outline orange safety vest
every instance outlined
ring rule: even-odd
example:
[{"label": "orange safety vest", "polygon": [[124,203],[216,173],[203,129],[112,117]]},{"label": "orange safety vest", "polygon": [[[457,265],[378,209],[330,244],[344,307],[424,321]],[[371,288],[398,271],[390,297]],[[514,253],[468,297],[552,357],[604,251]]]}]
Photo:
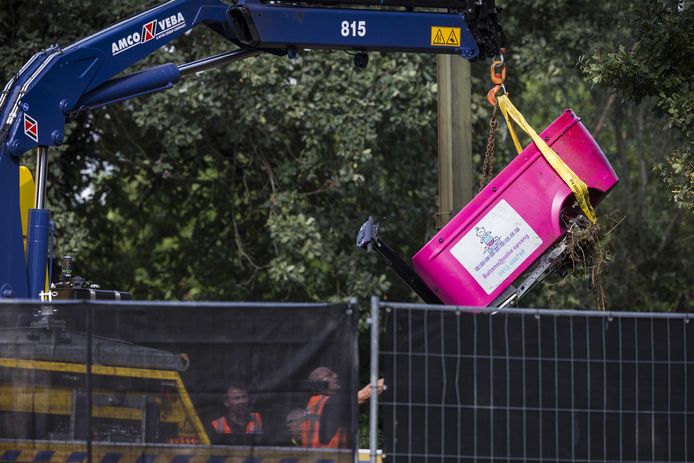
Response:
[{"label": "orange safety vest", "polygon": [[[244,430],[244,434],[257,434],[262,433],[262,416],[258,413],[252,412]],[[212,421],[211,423],[215,431],[220,434],[232,434],[232,430],[227,421],[226,417],[224,416]]]},{"label": "orange safety vest", "polygon": [[321,394],[311,397],[306,407],[306,416],[302,426],[302,446],[310,448],[347,448],[347,432],[340,426],[336,433],[326,445],[320,442],[320,422],[323,410],[330,396]]}]

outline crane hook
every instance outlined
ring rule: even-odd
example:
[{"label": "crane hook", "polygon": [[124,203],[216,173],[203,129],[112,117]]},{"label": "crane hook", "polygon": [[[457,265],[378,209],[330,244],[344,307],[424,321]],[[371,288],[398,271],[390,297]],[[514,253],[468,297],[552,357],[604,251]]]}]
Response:
[{"label": "crane hook", "polygon": [[502,90],[506,93],[504,83],[506,76],[506,68],[503,53],[499,60],[493,61],[490,67],[490,76],[492,83],[496,85],[487,93],[487,100],[491,106],[496,106],[497,102],[496,95]]}]

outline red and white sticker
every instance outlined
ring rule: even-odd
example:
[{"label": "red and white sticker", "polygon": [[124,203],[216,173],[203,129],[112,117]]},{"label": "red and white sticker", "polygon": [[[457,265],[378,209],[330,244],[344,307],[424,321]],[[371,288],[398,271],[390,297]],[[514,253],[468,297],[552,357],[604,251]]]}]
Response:
[{"label": "red and white sticker", "polygon": [[25,135],[34,141],[38,143],[38,123],[36,120],[24,113],[24,131]]},{"label": "red and white sticker", "polygon": [[142,43],[149,41],[155,38],[156,30],[156,19],[148,23],[144,24],[142,32]]}]

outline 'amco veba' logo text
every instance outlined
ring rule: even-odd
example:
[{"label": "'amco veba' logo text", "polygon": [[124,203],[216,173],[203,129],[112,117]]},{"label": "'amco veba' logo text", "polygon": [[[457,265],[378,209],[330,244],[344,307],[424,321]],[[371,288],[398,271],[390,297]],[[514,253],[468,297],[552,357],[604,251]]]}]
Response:
[{"label": "'amco veba' logo text", "polygon": [[185,19],[181,12],[159,20],[154,20],[144,24],[142,28],[142,32],[135,32],[125,37],[121,38],[116,42],[112,42],[112,55],[116,55],[132,48],[136,46],[147,42],[154,39],[159,39],[185,27],[186,23]]}]

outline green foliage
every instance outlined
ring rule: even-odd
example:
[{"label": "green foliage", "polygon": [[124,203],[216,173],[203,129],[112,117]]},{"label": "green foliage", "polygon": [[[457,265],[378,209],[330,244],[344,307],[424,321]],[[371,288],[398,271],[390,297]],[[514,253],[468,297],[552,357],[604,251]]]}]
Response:
[{"label": "green foliage", "polygon": [[[224,67],[182,81],[170,92],[141,98],[79,117],[70,127],[69,141],[51,161],[50,204],[59,223],[58,253],[76,253],[76,271],[107,286],[131,289],[136,297],[150,299],[300,300],[313,299],[343,299],[351,295],[383,294],[392,287],[383,263],[355,248],[353,241],[360,224],[370,214],[389,217],[393,226],[388,232],[391,240],[416,246],[426,234],[436,190],[435,73],[432,56],[372,55],[369,70],[354,73],[350,56],[344,53],[311,52],[295,60],[267,55]],[[28,31],[46,17],[56,18],[48,31],[40,29],[41,38],[3,42],[2,51],[9,52],[2,69],[16,69],[36,48],[56,41],[64,44],[87,32],[105,27],[108,21],[144,8],[138,1],[118,2],[117,11],[103,9],[98,2],[47,3],[36,13],[19,1],[12,4],[22,12],[4,11],[2,20],[24,24],[15,34],[34,37]],[[181,63],[229,48],[217,35],[203,28],[179,40],[138,67],[169,61]],[[409,298],[409,290],[399,288],[394,297]]]},{"label": "green foliage", "polygon": [[[371,294],[398,300],[417,300],[375,255],[368,256],[353,246],[358,226],[370,215],[389,218],[382,225],[383,236],[405,255],[413,255],[433,233],[437,191],[436,68],[433,56],[373,53],[367,70],[355,73],[347,53],[311,51],[294,60],[269,55],[238,62],[185,79],[165,93],[138,98],[78,117],[68,128],[67,143],[50,159],[49,201],[58,225],[58,254],[76,253],[76,271],[108,287],[131,290],[140,299],[243,300],[341,300],[355,295],[365,302]],[[670,204],[660,176],[668,182],[679,204],[691,204],[691,87],[684,71],[693,41],[685,22],[692,9],[679,14],[658,3],[651,28],[637,29],[650,2],[629,6],[627,2],[519,0],[505,4],[504,25],[512,44],[507,85],[513,101],[539,131],[571,105],[595,134],[622,181],[597,210],[608,230],[619,223],[606,237],[613,259],[606,278],[609,308],[672,310],[691,307],[691,214]],[[56,42],[64,45],[157,3],[126,0],[117,2],[8,0],[0,15],[0,80],[4,81],[36,51]],[[134,68],[166,62],[183,63],[230,48],[217,35],[201,26]],[[580,277],[549,284],[525,301],[526,306],[591,307],[596,303]],[[481,162],[490,111],[483,99],[488,83],[488,63],[473,64],[473,147],[476,164]],[[502,166],[515,155],[504,129],[499,135],[496,166]],[[607,92],[619,91],[624,99],[644,100],[640,105],[613,100]],[[631,50],[638,36],[642,45]]]},{"label": "green foliage", "polygon": [[690,7],[684,7],[684,2],[655,2],[642,0],[635,2],[621,2],[624,9],[619,18],[620,31],[626,38],[626,43],[615,48],[600,49],[584,62],[584,70],[593,82],[618,94],[627,100],[644,103],[654,107],[657,112],[677,134],[679,141],[662,164],[657,165],[658,171],[671,189],[674,201],[680,206],[694,212],[694,94],[692,85],[690,64],[694,51],[694,10]]}]

